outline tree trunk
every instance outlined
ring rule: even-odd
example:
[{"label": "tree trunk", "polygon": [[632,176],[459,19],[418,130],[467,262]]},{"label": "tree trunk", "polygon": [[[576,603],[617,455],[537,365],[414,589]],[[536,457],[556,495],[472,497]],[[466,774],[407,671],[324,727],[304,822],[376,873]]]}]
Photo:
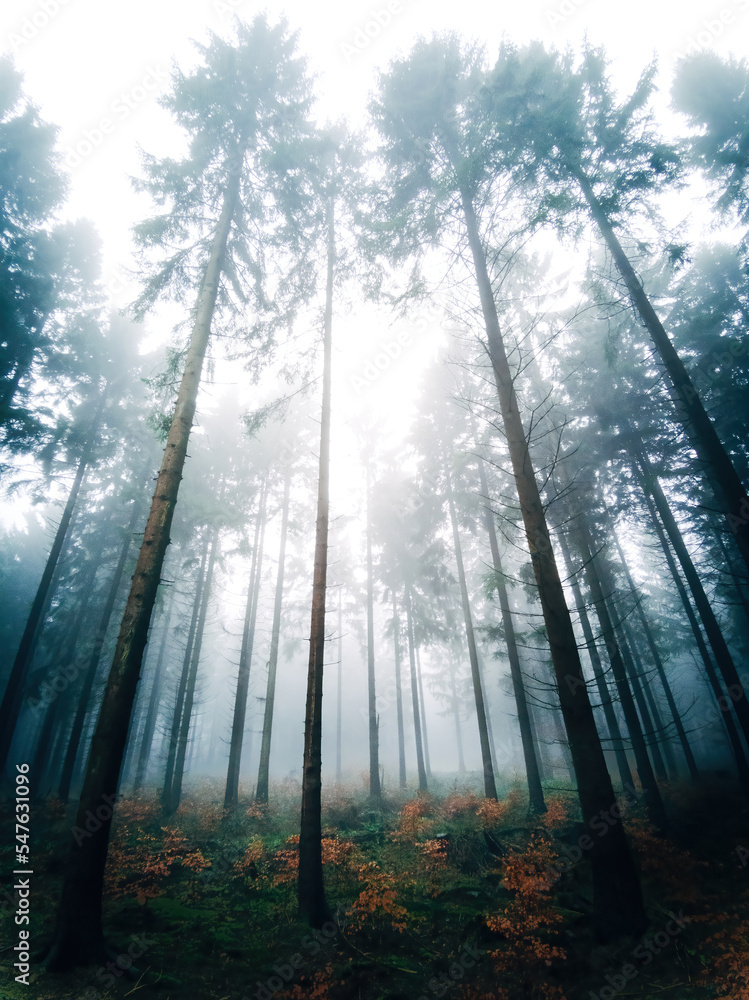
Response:
[{"label": "tree trunk", "polygon": [[641,486],[648,510],[671,575],[677,589],[703,664],[708,681],[720,711],[729,744],[734,757],[740,782],[745,789],[749,789],[749,766],[738,731],[735,724],[730,701],[725,696],[705,642],[695,613],[690,601],[654,504],[641,479]]},{"label": "tree trunk", "polygon": [[161,799],[162,808],[167,815],[169,814],[180,730],[193,650],[195,644],[205,582],[209,545],[209,536],[206,530],[203,541],[203,548],[192,609],[186,646],[176,692],[169,734],[169,740]]},{"label": "tree trunk", "polygon": [[165,805],[166,816],[172,816],[178,809],[181,798],[189,733],[191,724],[197,676],[212,584],[219,543],[219,530],[217,526],[213,531],[209,560],[206,572],[198,621],[192,651],[177,744],[177,751],[172,780],[169,791],[169,798]]},{"label": "tree trunk", "polygon": [[494,739],[491,712],[491,700],[488,696],[487,692],[485,663],[481,655],[478,656],[479,674],[482,688],[485,698],[485,711],[488,737],[491,754],[492,768],[495,776],[498,772],[498,767],[496,747]]},{"label": "tree trunk", "polygon": [[642,473],[642,484],[651,496],[670,541],[684,572],[720,672],[732,696],[734,708],[745,739],[749,744],[749,702],[723,634],[669,505],[645,455],[640,452],[638,460]]},{"label": "tree trunk", "polygon": [[107,393],[106,388],[102,393],[92,420],[86,443],[78,463],[75,476],[55,536],[26,624],[0,706],[0,774],[4,771],[16,722],[18,718],[25,680],[43,624],[43,613],[48,601],[52,581],[67,535],[73,513],[86,472],[92,458],[101,418],[106,403]]},{"label": "tree trunk", "polygon": [[460,775],[465,774],[466,770],[464,756],[459,706],[459,701],[457,693],[454,662],[451,657],[450,662],[449,673],[451,689],[452,707],[456,731],[456,740],[458,760],[458,771]]},{"label": "tree trunk", "polygon": [[604,585],[599,575],[597,563],[593,556],[591,541],[586,526],[582,524],[577,534],[578,545],[583,561],[586,579],[599,622],[636,761],[639,780],[643,789],[646,808],[650,820],[659,830],[665,830],[667,825],[664,808],[650,760],[641,725],[627,678],[626,670],[603,590]]},{"label": "tree trunk", "polygon": [[603,208],[596,198],[590,181],[581,170],[575,174],[597,225],[627,287],[633,303],[652,339],[667,373],[672,400],[690,441],[695,450],[748,569],[749,565],[749,498],[728,453],[720,440],[685,367],[659,319],[643,287],[623,249]]},{"label": "tree trunk", "polygon": [[424,695],[419,645],[415,642],[415,630],[413,636],[413,645],[415,657],[420,711],[421,729],[421,734],[423,747],[425,770],[428,779],[432,776],[430,759]]},{"label": "tree trunk", "polygon": [[635,599],[635,608],[639,620],[663,689],[669,709],[690,774],[692,781],[697,781],[699,777],[699,771],[680,716],[662,660],[647,618],[642,607],[641,597],[638,593],[616,531],[612,529],[612,534],[618,553],[620,563],[629,587]]},{"label": "tree trunk", "polygon": [[366,540],[367,600],[367,658],[368,704],[369,762],[369,789],[371,798],[381,800],[381,793],[379,769],[379,723],[376,700],[374,637],[374,609],[372,544],[370,462],[367,462],[366,475],[367,505]]},{"label": "tree trunk", "polygon": [[477,719],[482,762],[484,790],[485,798],[497,799],[497,794],[487,727],[487,720],[471,611],[464,568],[461,544],[450,476],[446,473],[448,506],[449,510],[462,604]]},{"label": "tree trunk", "polygon": [[229,816],[236,808],[238,803],[239,785],[247,706],[258,602],[261,582],[266,516],[268,477],[267,472],[261,488],[253,545],[253,552],[245,613],[242,644],[240,654],[227,775],[224,803],[224,808]]},{"label": "tree trunk", "polygon": [[395,589],[392,593],[394,655],[395,671],[396,717],[398,736],[399,788],[405,789],[407,783],[405,749],[405,740],[401,672],[400,627],[399,615],[396,600]]},{"label": "tree trunk", "polygon": [[291,473],[291,465],[287,464],[284,482],[283,505],[278,567],[275,595],[268,668],[268,674],[260,757],[256,793],[256,801],[267,804],[269,787],[269,771],[273,717],[283,598],[285,567],[285,557],[289,516]]},{"label": "tree trunk", "polygon": [[[241,172],[231,167],[234,157],[227,170],[228,180],[221,211],[200,289],[185,367],[139,555],[90,752],[63,886],[55,937],[46,961],[48,970],[59,970],[78,964],[100,964],[108,958],[102,927],[102,890],[113,807],[143,655],[167,546],[196,406],[197,396],[231,223],[238,202]],[[77,834],[98,811],[106,817],[89,837]]]},{"label": "tree trunk", "polygon": [[544,813],[546,809],[541,780],[537,749],[531,729],[530,717],[518,651],[513,620],[503,570],[493,515],[489,504],[488,487],[482,458],[478,458],[481,495],[487,501],[484,505],[484,519],[489,540],[497,591],[502,618],[503,628],[520,731],[529,793],[529,808],[532,813]]},{"label": "tree trunk", "polygon": [[338,649],[337,682],[336,729],[336,782],[340,784],[342,777],[342,669],[343,653],[342,588],[339,588],[338,603]]},{"label": "tree trunk", "polygon": [[300,912],[314,928],[319,928],[332,917],[325,897],[321,854],[322,714],[323,676],[325,650],[325,625],[329,515],[329,492],[333,291],[335,260],[335,197],[330,193],[327,210],[327,272],[323,340],[323,382],[321,416],[318,492],[308,674],[305,719],[301,820],[300,825],[298,899]]},{"label": "tree trunk", "polygon": [[577,609],[586,645],[593,669],[601,703],[614,752],[622,788],[634,788],[634,779],[629,765],[622,735],[596,642],[576,573],[573,568],[571,556],[565,534],[560,531],[558,535],[572,593]]},{"label": "tree trunk", "polygon": [[412,605],[410,589],[408,583],[405,588],[405,596],[410,673],[414,726],[415,744],[417,761],[418,783],[419,791],[428,791],[428,785],[423,750],[418,685],[416,669]]},{"label": "tree trunk", "polygon": [[133,787],[133,795],[139,795],[143,787],[147,772],[148,760],[150,755],[154,737],[159,708],[159,701],[162,694],[162,681],[172,613],[174,608],[174,600],[172,596],[165,618],[161,640],[156,661],[143,732],[140,744]]},{"label": "tree trunk", "polygon": [[138,505],[135,503],[110,585],[107,599],[101,614],[93,646],[89,655],[84,673],[82,686],[78,696],[77,706],[68,743],[58,788],[58,794],[62,802],[67,803],[85,719],[96,674],[104,643],[119,590],[139,513]]},{"label": "tree trunk", "polygon": [[[464,188],[461,192],[469,243],[475,268],[488,341],[488,352],[492,364],[511,461],[550,647],[558,692],[573,761],[584,823],[589,824],[603,811],[609,811],[616,800],[598,735],[585,681],[571,619],[558,573],[542,503],[517,402],[513,380],[502,337],[484,252],[470,194]],[[647,922],[638,876],[621,821],[616,820],[605,836],[597,840],[589,852],[592,870],[596,935],[603,941],[641,933]]]}]

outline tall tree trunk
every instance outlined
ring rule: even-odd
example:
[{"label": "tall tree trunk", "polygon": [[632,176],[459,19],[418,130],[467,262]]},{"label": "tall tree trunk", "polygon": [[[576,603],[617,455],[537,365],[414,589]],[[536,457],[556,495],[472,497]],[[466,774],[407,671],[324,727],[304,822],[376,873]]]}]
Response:
[{"label": "tall tree trunk", "polygon": [[425,771],[428,779],[432,777],[430,758],[425,706],[425,702],[420,655],[420,648],[415,639],[415,630],[413,633],[413,645],[415,657],[420,711],[421,729],[421,733],[424,757]]},{"label": "tall tree trunk", "polygon": [[[614,804],[615,798],[593,715],[571,618],[564,597],[543,507],[517,402],[514,384],[503,341],[484,251],[470,193],[465,188],[461,192],[468,239],[475,268],[488,342],[488,349],[497,387],[501,411],[527,539],[544,616],[559,697],[574,765],[583,819],[587,825]],[[589,853],[592,868],[596,933],[601,940],[611,940],[624,935],[637,935],[646,927],[647,921],[638,876],[621,821],[617,819],[606,835],[595,842]]]},{"label": "tall tree trunk", "polygon": [[379,767],[379,723],[376,700],[374,636],[374,589],[372,549],[371,496],[371,475],[370,464],[368,460],[366,470],[367,512],[366,517],[366,560],[367,582],[367,659],[368,705],[369,763],[369,786],[370,796],[376,800],[381,799],[381,793]]},{"label": "tall tree trunk", "polygon": [[529,810],[534,813],[544,813],[546,809],[541,780],[537,749],[531,729],[530,717],[518,651],[513,619],[500,554],[493,513],[489,504],[488,487],[483,460],[478,458],[481,495],[484,500],[484,519],[491,550],[495,584],[501,611],[503,628],[520,731],[529,793]]},{"label": "tall tree trunk", "polygon": [[672,546],[682,567],[720,672],[732,696],[734,708],[745,739],[749,744],[749,702],[723,634],[677,524],[657,478],[654,474],[645,455],[640,452],[638,460],[642,474],[642,484],[651,496]]},{"label": "tall tree trunk", "polygon": [[143,732],[140,743],[132,794],[137,795],[141,792],[146,777],[149,757],[151,752],[158,714],[160,698],[162,694],[162,687],[166,650],[169,642],[171,618],[174,607],[174,595],[165,614],[163,630],[156,661]]},{"label": "tall tree trunk", "polygon": [[[58,970],[78,964],[100,964],[108,957],[102,927],[102,896],[105,864],[114,802],[143,655],[167,546],[196,406],[197,396],[231,223],[238,202],[241,171],[232,168],[234,156],[227,165],[227,185],[197,303],[195,318],[181,383],[139,555],[90,752],[63,885],[55,937],[47,958],[47,969]],[[82,837],[75,832],[85,828],[89,816],[98,812],[107,816],[90,836]]]},{"label": "tall tree trunk", "polygon": [[342,777],[342,678],[343,644],[342,597],[342,588],[339,588],[338,603],[338,649],[337,682],[336,725],[336,782],[340,784]]},{"label": "tall tree trunk", "polygon": [[626,670],[603,589],[604,585],[599,576],[597,562],[593,556],[591,540],[585,525],[581,524],[577,534],[578,547],[583,560],[586,580],[600,625],[636,762],[639,780],[643,788],[645,803],[649,819],[658,829],[665,830],[667,825],[663,804],[648,753],[641,724],[627,678]]},{"label": "tall tree trunk", "polygon": [[176,693],[169,733],[169,739],[161,799],[163,810],[168,816],[172,794],[172,787],[178,746],[180,727],[184,709],[184,703],[193,651],[196,639],[202,599],[206,578],[206,570],[209,547],[209,535],[206,530],[203,540],[203,549],[199,568],[186,645]]},{"label": "tall tree trunk", "polygon": [[695,450],[748,569],[749,565],[749,498],[729,455],[719,438],[691,378],[659,319],[602,206],[595,196],[591,182],[580,169],[575,175],[595,221],[626,285],[633,303],[651,337],[667,373],[671,396],[680,419]]},{"label": "tall tree trunk", "polygon": [[635,609],[664,692],[671,716],[689,771],[692,781],[697,781],[699,777],[699,771],[676,704],[661,656],[642,606],[641,596],[638,592],[633,580],[627,561],[616,531],[612,529],[612,536],[617,549],[620,563],[629,587],[635,599]]},{"label": "tall tree trunk", "polygon": [[298,895],[299,909],[313,927],[318,928],[332,918],[325,896],[321,854],[322,710],[329,517],[329,491],[333,290],[336,251],[335,244],[335,199],[331,192],[327,208],[327,272],[323,338],[323,373],[317,510],[308,674],[305,719],[301,817],[300,828]]},{"label": "tall tree trunk", "polygon": [[661,748],[670,780],[677,780],[679,776],[679,770],[676,763],[671,739],[668,732],[670,726],[665,723],[651,683],[648,678],[644,662],[634,635],[628,623],[622,623],[623,634],[642,682],[643,689],[648,705],[655,732],[658,736],[658,742]]},{"label": "tall tree trunk", "polygon": [[284,481],[283,503],[278,566],[268,667],[268,674],[263,726],[256,794],[256,801],[267,804],[269,787],[269,772],[273,718],[281,622],[285,568],[285,558],[289,516],[291,473],[291,465],[287,464]]},{"label": "tall tree trunk", "polygon": [[461,544],[450,476],[446,470],[447,496],[459,582],[471,673],[479,735],[483,773],[484,793],[486,798],[497,799],[497,794],[487,727],[486,713],[471,611],[464,568]]},{"label": "tall tree trunk", "polygon": [[197,676],[216,560],[219,546],[219,527],[214,527],[213,534],[203,590],[199,616],[192,651],[177,744],[177,751],[173,775],[165,810],[167,816],[173,815],[178,809],[181,798],[189,733],[191,725]]},{"label": "tall tree trunk", "polygon": [[739,733],[735,724],[730,700],[725,696],[702,634],[700,626],[681,577],[658,514],[652,499],[641,480],[641,486],[652,524],[655,530],[672,578],[677,589],[708,679],[709,684],[721,713],[727,739],[734,757],[740,782],[745,789],[749,789],[749,766]]},{"label": "tall tree trunk", "polygon": [[395,680],[396,706],[396,717],[398,736],[399,788],[405,789],[407,783],[405,749],[405,740],[403,706],[401,674],[400,623],[395,592],[393,588],[392,595],[393,629]]},{"label": "tall tree trunk", "polygon": [[410,586],[406,583],[405,592],[405,598],[410,675],[413,711],[415,744],[417,761],[418,783],[419,791],[428,791],[428,786],[422,742],[422,736],[418,684],[416,668],[412,605]]},{"label": "tall tree trunk", "polygon": [[478,657],[479,673],[482,689],[485,699],[485,711],[488,737],[491,754],[492,768],[495,776],[498,772],[498,767],[496,747],[494,739],[491,712],[491,700],[488,696],[487,692],[485,662],[480,654]]},{"label": "tall tree trunk", "polygon": [[239,785],[247,706],[258,602],[261,582],[267,504],[268,476],[267,471],[261,489],[254,534],[253,549],[240,655],[231,736],[224,804],[227,815],[231,815],[238,805]]},{"label": "tall tree trunk", "polygon": [[454,717],[456,732],[456,741],[458,760],[458,771],[460,775],[465,774],[466,770],[463,747],[462,732],[459,707],[459,701],[457,693],[454,660],[450,658],[449,674],[451,690],[452,711]]},{"label": "tall tree trunk", "polygon": [[579,616],[584,638],[593,669],[599,695],[616,761],[622,788],[634,789],[634,781],[628,760],[621,731],[614,707],[600,656],[576,573],[573,567],[568,544],[564,532],[560,531],[558,535],[570,586]]},{"label": "tall tree trunk", "polygon": [[[644,690],[647,680],[639,669],[632,650],[620,622],[616,622],[615,628],[618,633],[617,640],[638,711],[646,744],[649,750],[655,776],[658,782],[668,783],[669,778],[660,744],[660,736],[649,706]],[[614,611],[609,597],[609,615],[613,618]]]},{"label": "tall tree trunk", "polygon": [[64,760],[58,788],[58,794],[62,802],[67,803],[87,710],[99,662],[122,579],[139,513],[138,505],[135,503],[126,531],[109,589],[108,596],[100,617],[93,645],[84,670],[83,683],[78,696],[77,706]]},{"label": "tall tree trunk", "polygon": [[0,707],[0,774],[4,771],[16,722],[18,718],[25,680],[43,624],[43,614],[47,604],[53,578],[67,535],[73,513],[86,472],[92,459],[101,418],[106,403],[107,393],[106,388],[102,393],[89,429],[87,440],[77,466],[76,472],[30,612],[16,655]]},{"label": "tall tree trunk", "polygon": [[745,617],[743,633],[747,635],[749,624],[749,599],[745,589],[747,580],[741,578],[734,565],[734,559],[724,541],[722,532],[713,526],[712,533],[715,538],[727,568],[727,573],[731,580],[731,584]]}]

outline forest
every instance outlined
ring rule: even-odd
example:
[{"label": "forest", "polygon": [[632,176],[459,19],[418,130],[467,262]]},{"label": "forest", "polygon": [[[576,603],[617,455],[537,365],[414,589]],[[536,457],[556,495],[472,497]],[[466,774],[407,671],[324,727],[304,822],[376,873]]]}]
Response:
[{"label": "forest", "polygon": [[320,117],[315,80],[291,20],[256,12],[195,44],[192,62],[173,66],[159,102],[176,137],[165,152],[142,149],[129,306],[113,305],[95,222],[67,216],[68,176],[54,125],[44,119],[11,55],[0,60],[0,532],[1,997],[196,1000],[611,1000],[749,1000],[749,287],[749,61],[703,49],[684,55],[666,80],[653,59],[626,92],[613,82],[607,52],[588,41],[565,47],[425,31],[375,76],[361,122]]}]

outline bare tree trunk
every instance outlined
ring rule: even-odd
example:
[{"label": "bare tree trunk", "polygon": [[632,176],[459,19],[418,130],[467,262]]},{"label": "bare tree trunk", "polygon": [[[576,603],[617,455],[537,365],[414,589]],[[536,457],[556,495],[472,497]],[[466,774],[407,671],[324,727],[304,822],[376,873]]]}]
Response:
[{"label": "bare tree trunk", "polygon": [[455,723],[456,733],[456,740],[458,760],[458,770],[459,774],[465,774],[466,770],[464,755],[458,696],[457,693],[454,662],[451,657],[450,662],[449,675],[451,688],[452,708]]},{"label": "bare tree trunk", "polygon": [[173,815],[180,805],[188,740],[192,717],[197,676],[216,560],[218,552],[220,531],[217,526],[213,532],[200,609],[190,663],[184,700],[184,704],[177,741],[177,751],[173,775],[165,808],[167,816]]},{"label": "bare tree trunk", "polygon": [[416,750],[419,791],[428,791],[428,786],[422,742],[422,735],[420,713],[418,683],[416,669],[414,634],[411,594],[409,584],[405,586],[405,597],[410,674],[414,725],[415,744]]},{"label": "bare tree trunk", "polygon": [[413,634],[415,659],[419,698],[421,729],[425,767],[425,771],[428,779],[432,776],[429,750],[428,733],[426,720],[425,703],[419,646],[415,640],[415,631]]},{"label": "bare tree trunk", "polygon": [[394,656],[395,668],[396,710],[396,717],[398,736],[399,784],[400,789],[405,789],[407,782],[405,752],[405,740],[401,672],[400,623],[396,599],[395,590],[392,590],[393,627]]},{"label": "bare tree trunk", "polygon": [[155,667],[143,732],[141,739],[133,787],[133,794],[138,795],[142,789],[147,771],[148,761],[153,743],[159,707],[159,700],[162,694],[162,681],[170,628],[171,618],[174,607],[174,592],[165,615],[163,630]]},{"label": "bare tree trunk", "polygon": [[670,541],[678,558],[691,591],[721,675],[732,695],[733,705],[745,739],[749,744],[749,702],[723,634],[669,505],[645,455],[640,452],[638,460],[642,473],[642,485],[651,496]]},{"label": "bare tree trunk", "polygon": [[483,461],[480,457],[478,463],[481,494],[485,500],[484,509],[484,520],[489,539],[496,586],[500,607],[505,640],[521,737],[529,794],[529,807],[531,812],[540,814],[546,811],[546,806],[541,781],[537,750],[533,737],[525,689],[507,588],[505,582],[493,514],[489,505],[488,488]]},{"label": "bare tree trunk", "polygon": [[366,539],[367,601],[367,660],[369,759],[369,789],[371,798],[377,800],[381,799],[381,793],[379,769],[379,723],[376,700],[374,637],[374,610],[371,505],[370,463],[367,461],[366,476],[367,506]]},{"label": "bare tree trunk", "polygon": [[169,740],[161,800],[164,813],[169,814],[175,765],[178,747],[180,726],[184,710],[184,704],[193,652],[196,638],[204,588],[205,584],[209,545],[209,536],[207,530],[203,539],[203,548],[194,598],[186,646],[176,692],[169,735]]},{"label": "bare tree trunk", "polygon": [[86,443],[78,463],[75,476],[55,536],[26,624],[0,706],[0,774],[4,771],[21,704],[25,680],[43,624],[44,609],[47,605],[53,578],[68,532],[72,516],[87,469],[92,459],[97,435],[107,396],[106,388],[102,393],[90,426]]},{"label": "bare tree trunk", "polygon": [[267,686],[256,794],[257,801],[264,803],[268,802],[269,780],[269,772],[273,719],[282,609],[285,568],[285,558],[289,516],[291,473],[291,465],[287,464],[284,481],[283,503],[278,565],[269,657]]},{"label": "bare tree trunk", "polygon": [[84,671],[83,683],[79,693],[77,707],[68,743],[58,788],[58,794],[62,802],[67,802],[83,729],[84,722],[104,643],[124,572],[132,540],[132,534],[136,525],[139,513],[138,505],[135,504],[127,528],[105,605],[102,611],[93,646]]},{"label": "bare tree trunk", "polygon": [[261,580],[266,516],[268,477],[266,473],[261,490],[255,527],[253,546],[253,554],[250,573],[238,672],[224,803],[224,808],[229,816],[237,808],[243,743],[245,730],[246,713],[257,612]]},{"label": "bare tree trunk", "polygon": [[342,777],[342,678],[343,644],[342,601],[342,588],[339,588],[338,603],[338,649],[337,682],[336,729],[336,782],[340,784]]},{"label": "bare tree trunk", "polygon": [[332,917],[325,896],[321,854],[322,710],[329,517],[329,495],[333,292],[335,261],[335,196],[330,193],[327,210],[328,245],[327,250],[327,273],[323,339],[323,377],[315,551],[305,723],[301,819],[300,825],[298,898],[300,913],[317,929]]},{"label": "bare tree trunk", "polygon": [[[47,958],[47,969],[58,970],[78,964],[100,964],[108,958],[102,927],[102,891],[112,812],[145,645],[166,551],[197,400],[197,396],[231,224],[239,197],[240,171],[231,169],[233,161],[227,164],[227,185],[196,307],[195,319],[176,405],[113,660],[91,748],[65,874],[55,937]],[[107,816],[90,836],[82,836],[76,831],[85,830],[88,817],[98,812]]]},{"label": "bare tree trunk", "polygon": [[594,635],[576,573],[573,569],[568,543],[562,531],[558,535],[568,576],[568,580],[575,600],[586,645],[593,669],[601,703],[615,755],[621,784],[623,788],[634,788],[634,781],[627,757],[623,739]]},{"label": "bare tree trunk", "polygon": [[[497,387],[501,412],[533,567],[544,616],[559,697],[575,770],[583,820],[587,824],[603,811],[610,810],[615,800],[583,674],[577,643],[554,556],[544,510],[518,406],[513,380],[502,337],[486,261],[470,192],[465,187],[461,192],[466,228],[477,279],[488,342],[488,349]],[[599,839],[589,851],[593,877],[595,923],[597,936],[603,941],[640,933],[648,923],[637,873],[621,822],[616,820],[605,837]]]},{"label": "bare tree trunk", "polygon": [[591,542],[586,526],[582,523],[577,534],[577,542],[583,560],[585,575],[602,633],[636,761],[639,780],[643,788],[645,803],[649,819],[658,829],[665,830],[667,825],[663,804],[648,753],[641,724],[627,678],[626,670],[605,596],[596,561],[593,556]]},{"label": "bare tree trunk", "polygon": [[459,582],[466,635],[479,734],[484,784],[485,798],[496,799],[497,794],[487,727],[487,721],[471,610],[466,581],[460,538],[451,482],[449,474],[446,469],[447,496]]},{"label": "bare tree trunk", "polygon": [[730,700],[725,696],[705,642],[695,613],[683,582],[651,496],[641,481],[641,486],[648,510],[671,575],[678,592],[702,661],[708,681],[721,715],[725,729],[725,733],[735,761],[740,782],[745,789],[749,789],[749,766],[739,733],[735,724]]},{"label": "bare tree trunk", "polygon": [[619,560],[629,587],[635,599],[636,612],[639,620],[663,689],[669,709],[690,774],[692,781],[697,781],[699,777],[699,771],[680,716],[665,670],[660,654],[647,618],[642,607],[641,598],[636,588],[626,559],[616,531],[612,528],[612,535],[618,552]]}]

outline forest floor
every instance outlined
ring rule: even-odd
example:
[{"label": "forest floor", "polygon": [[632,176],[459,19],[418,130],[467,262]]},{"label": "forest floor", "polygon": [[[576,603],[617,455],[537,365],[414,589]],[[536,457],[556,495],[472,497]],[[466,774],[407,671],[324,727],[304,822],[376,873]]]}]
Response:
[{"label": "forest floor", "polygon": [[[125,799],[117,805],[108,862],[105,912],[108,937],[121,956],[118,966],[51,974],[33,963],[30,987],[14,982],[13,850],[1,854],[7,881],[0,909],[0,996],[5,1000],[105,1000],[129,996],[141,1000],[283,1000],[305,997],[336,1000],[581,1000],[749,1000],[749,808],[731,787],[716,778],[698,786],[663,787],[671,824],[668,837],[656,836],[632,794],[624,808],[626,828],[641,872],[650,924],[643,938],[598,946],[592,931],[590,869],[577,843],[585,831],[577,820],[575,795],[547,786],[548,813],[529,820],[523,792],[510,786],[498,802],[484,801],[469,789],[443,783],[442,795],[388,798],[375,808],[360,789],[337,787],[325,803],[323,854],[328,901],[337,919],[314,934],[296,915],[298,791],[290,786],[276,787],[269,810],[245,802],[230,822],[222,817],[219,785],[206,781],[193,788],[175,816],[165,821],[154,798]],[[31,933],[36,948],[52,930],[70,824],[60,803],[50,799],[32,812]],[[13,844],[13,828],[2,822],[3,844]],[[121,974],[134,958],[137,974]]]}]

